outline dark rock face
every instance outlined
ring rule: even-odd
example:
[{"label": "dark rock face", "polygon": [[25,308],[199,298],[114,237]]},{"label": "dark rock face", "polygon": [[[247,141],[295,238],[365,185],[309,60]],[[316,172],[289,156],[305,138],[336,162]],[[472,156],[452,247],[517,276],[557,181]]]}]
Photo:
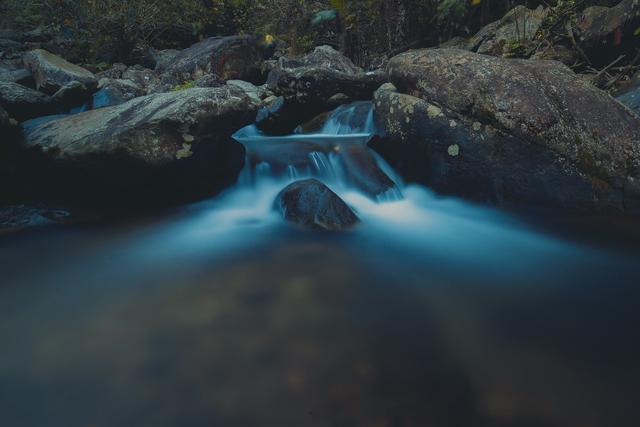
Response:
[{"label": "dark rock face", "polygon": [[379,73],[366,73],[347,58],[329,46],[322,46],[317,48],[310,54],[299,59],[292,59],[280,58],[277,66],[269,74],[267,85],[277,96],[282,96],[282,105],[278,105],[273,118],[264,121],[269,127],[262,129],[268,132],[276,129],[281,133],[287,133],[291,131],[300,123],[310,119],[320,113],[335,107],[336,94],[342,94],[344,100],[369,100],[376,89],[385,78]]},{"label": "dark rock face", "polygon": [[640,120],[626,108],[613,100],[609,95],[587,84],[560,63],[549,61],[510,60],[479,55],[459,50],[436,49],[410,51],[391,59],[388,68],[389,78],[402,93],[397,93],[387,86],[375,94],[375,114],[378,127],[386,133],[386,139],[373,144],[381,151],[407,175],[421,178],[437,191],[505,203],[531,203],[577,208],[638,212],[640,197]]},{"label": "dark rock face", "polygon": [[578,42],[589,58],[598,65],[606,65],[621,54],[635,55],[635,50],[638,46],[638,36],[634,34],[640,25],[640,3],[636,0],[623,0],[614,7],[593,6],[584,10],[577,23],[578,37]]},{"label": "dark rock face", "polygon": [[23,121],[40,116],[51,114],[57,109],[51,97],[29,88],[16,83],[0,83],[0,104],[8,113],[13,118],[19,121]]},{"label": "dark rock face", "polygon": [[359,222],[358,217],[349,206],[324,184],[315,179],[309,179],[292,183],[280,192],[275,201],[274,206],[283,216],[286,220],[300,225],[306,228],[322,230],[343,230],[353,226]]},{"label": "dark rock face", "polygon": [[38,89],[48,94],[53,94],[67,84],[73,81],[77,81],[81,83],[90,90],[93,90],[97,85],[96,77],[89,71],[47,51],[41,49],[38,49],[27,52],[23,57],[23,62],[33,75]]},{"label": "dark rock face", "polygon": [[189,81],[194,80],[206,74],[216,74],[225,80],[237,79],[255,82],[259,79],[263,53],[257,40],[250,36],[231,36],[229,37],[213,37],[202,41],[180,52],[170,60],[159,62],[156,68],[157,73],[168,73],[183,81]]},{"label": "dark rock face", "polygon": [[37,175],[44,194],[51,193],[78,203],[108,203],[116,201],[138,204],[168,204],[200,198],[214,193],[234,182],[243,163],[244,151],[241,145],[231,139],[231,134],[239,128],[251,122],[257,109],[252,100],[239,90],[225,86],[218,88],[198,88],[136,98],[121,105],[94,110],[46,123],[26,131],[23,147],[31,156],[29,172]]}]

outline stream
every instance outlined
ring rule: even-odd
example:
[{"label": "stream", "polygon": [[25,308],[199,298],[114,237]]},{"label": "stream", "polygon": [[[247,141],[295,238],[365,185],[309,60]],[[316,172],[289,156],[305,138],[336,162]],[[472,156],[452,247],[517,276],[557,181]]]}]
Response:
[{"label": "stream", "polygon": [[[607,426],[637,426],[639,363],[640,226],[623,220],[544,212],[512,213],[436,195],[425,187],[405,183],[367,144],[374,130],[370,103],[357,103],[336,109],[322,126],[311,132],[276,137],[263,135],[253,126],[239,130],[234,137],[247,148],[247,161],[236,186],[215,198],[158,215],[106,224],[50,226],[0,237],[0,403],[0,426],[240,426],[447,426]],[[307,231],[285,223],[273,207],[275,197],[288,183],[308,177],[317,177],[354,208],[362,223],[343,233]]]}]

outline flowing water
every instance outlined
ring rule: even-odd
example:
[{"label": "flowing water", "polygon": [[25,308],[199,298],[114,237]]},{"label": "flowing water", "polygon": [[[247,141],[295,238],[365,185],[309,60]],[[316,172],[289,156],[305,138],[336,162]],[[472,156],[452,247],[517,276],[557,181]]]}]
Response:
[{"label": "flowing water", "polygon": [[[366,144],[373,129],[369,103],[340,107],[316,133],[274,137],[262,135],[253,126],[239,131],[235,137],[247,147],[247,161],[237,186],[217,198],[154,217],[123,223],[82,226],[56,226],[0,237],[0,426],[488,426],[637,426],[640,347],[639,318],[640,233],[637,224],[538,213],[525,217],[436,196],[421,186],[405,185]],[[320,178],[355,209],[363,222],[348,233],[312,233],[285,224],[271,208],[276,195],[288,182],[310,176]]]}]

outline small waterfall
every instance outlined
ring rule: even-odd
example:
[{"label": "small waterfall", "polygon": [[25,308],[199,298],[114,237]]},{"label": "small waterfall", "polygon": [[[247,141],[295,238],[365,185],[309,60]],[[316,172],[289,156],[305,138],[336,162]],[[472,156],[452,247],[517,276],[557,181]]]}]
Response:
[{"label": "small waterfall", "polygon": [[366,145],[375,133],[372,104],[368,102],[358,102],[343,106],[330,113],[320,129],[312,133],[302,133],[301,128],[291,135],[283,136],[270,136],[263,133],[253,125],[242,128],[233,137],[245,146],[247,152],[245,166],[241,174],[240,185],[245,186],[250,185],[259,186],[263,180],[278,181],[283,186],[292,181],[312,177],[319,179],[337,191],[356,191],[376,201],[386,201],[402,199],[401,182],[389,165]]}]

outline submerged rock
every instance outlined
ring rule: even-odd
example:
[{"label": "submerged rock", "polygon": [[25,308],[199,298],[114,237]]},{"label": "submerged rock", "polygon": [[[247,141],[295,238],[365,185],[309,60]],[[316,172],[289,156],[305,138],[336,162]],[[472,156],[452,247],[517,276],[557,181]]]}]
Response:
[{"label": "submerged rock", "polygon": [[255,82],[259,79],[261,66],[263,59],[263,53],[257,39],[251,36],[231,36],[227,37],[211,37],[179,52],[169,60],[159,62],[155,69],[159,73],[167,73],[175,76],[182,81],[192,81],[206,74],[216,74],[225,80],[236,79]]},{"label": "submerged rock", "polygon": [[23,62],[33,75],[38,89],[49,94],[53,94],[64,86],[73,81],[78,81],[90,90],[93,90],[97,85],[97,80],[93,73],[79,66],[73,64],[60,57],[42,49],[37,49],[27,52],[23,57]]},{"label": "submerged rock", "polygon": [[56,106],[51,97],[32,89],[16,83],[0,82],[0,104],[8,113],[13,118],[19,121],[23,121],[40,116],[51,114],[56,111]]},{"label": "submerged rock", "polygon": [[387,136],[374,144],[405,176],[425,182],[439,192],[463,195],[477,199],[506,203],[541,204],[577,208],[640,212],[640,119],[605,93],[587,84],[562,64],[549,61],[511,60],[491,57],[458,50],[428,49],[407,52],[392,59],[388,67],[389,79],[398,87],[399,93],[388,86],[377,92],[375,98],[376,123]]},{"label": "submerged rock", "polygon": [[348,205],[336,194],[325,185],[316,179],[310,179],[295,182],[289,185],[279,193],[274,203],[274,208],[280,212],[286,220],[300,225],[307,228],[323,230],[343,230],[353,226],[359,222],[358,217]]},{"label": "submerged rock", "polygon": [[257,105],[240,90],[226,86],[218,88],[197,88],[136,98],[121,105],[94,110],[42,124],[26,131],[24,146],[33,155],[28,171],[40,178],[43,191],[70,198],[79,203],[96,203],[120,200],[135,204],[170,204],[180,201],[197,199],[214,193],[234,182],[243,163],[244,151],[241,145],[231,139],[231,134],[239,128],[250,123],[255,115]]}]

